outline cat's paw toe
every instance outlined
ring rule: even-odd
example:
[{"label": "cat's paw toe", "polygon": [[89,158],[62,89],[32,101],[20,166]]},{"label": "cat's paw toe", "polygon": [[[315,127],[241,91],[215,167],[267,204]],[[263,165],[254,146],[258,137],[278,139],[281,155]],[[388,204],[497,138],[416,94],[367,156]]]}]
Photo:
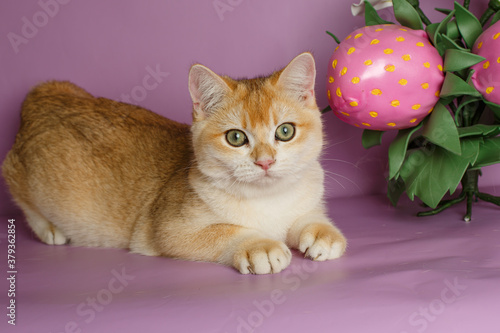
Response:
[{"label": "cat's paw toe", "polygon": [[60,230],[54,227],[51,227],[50,229],[46,231],[45,236],[46,237],[43,237],[42,241],[49,245],[63,245],[67,243],[68,239],[64,236]]},{"label": "cat's paw toe", "polygon": [[245,242],[242,247],[235,256],[234,261],[234,266],[243,274],[269,274],[281,272],[284,269],[290,264],[291,258],[291,253],[290,251],[283,242],[267,239],[258,239],[260,240],[249,241]]},{"label": "cat's paw toe", "polygon": [[317,224],[312,224],[305,227],[300,236],[299,249],[304,255],[304,256],[316,261],[324,261],[339,258],[345,251],[347,243],[345,237],[335,228],[331,225],[315,223]]}]

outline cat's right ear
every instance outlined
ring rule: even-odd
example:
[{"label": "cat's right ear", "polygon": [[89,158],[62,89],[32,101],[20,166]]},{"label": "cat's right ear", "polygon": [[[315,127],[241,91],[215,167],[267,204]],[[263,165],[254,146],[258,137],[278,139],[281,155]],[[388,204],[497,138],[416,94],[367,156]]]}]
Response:
[{"label": "cat's right ear", "polygon": [[224,98],[231,90],[230,88],[222,78],[203,65],[197,64],[191,67],[189,74],[189,89],[193,104],[193,120],[203,120],[216,110],[220,105]]}]

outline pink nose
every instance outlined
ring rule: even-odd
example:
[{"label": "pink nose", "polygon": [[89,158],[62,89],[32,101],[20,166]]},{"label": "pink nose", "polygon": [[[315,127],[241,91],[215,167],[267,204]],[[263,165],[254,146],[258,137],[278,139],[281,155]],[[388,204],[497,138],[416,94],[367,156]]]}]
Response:
[{"label": "pink nose", "polygon": [[271,165],[275,163],[275,160],[269,159],[265,160],[261,160],[254,162],[256,165],[260,166],[263,170],[267,171],[270,167]]}]

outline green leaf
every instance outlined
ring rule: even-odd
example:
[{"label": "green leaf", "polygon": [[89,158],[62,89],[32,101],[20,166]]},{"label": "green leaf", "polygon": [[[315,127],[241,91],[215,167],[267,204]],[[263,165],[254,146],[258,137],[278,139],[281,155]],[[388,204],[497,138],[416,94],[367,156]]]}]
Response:
[{"label": "green leaf", "polygon": [[381,144],[382,135],[384,134],[384,131],[379,131],[366,129],[363,131],[362,138],[362,143],[364,148],[367,149]]},{"label": "green leaf", "polygon": [[425,30],[430,39],[433,44],[434,46],[435,44],[435,40],[434,38],[436,34],[438,27],[439,27],[439,23],[433,23],[429,25],[428,24]]},{"label": "green leaf", "polygon": [[418,13],[412,5],[405,0],[393,0],[393,4],[394,14],[397,21],[401,24],[410,28],[418,30],[423,30],[423,24],[421,19]]},{"label": "green leaf", "polygon": [[445,49],[454,49],[461,50],[466,52],[470,52],[469,49],[464,48],[456,43],[454,40],[450,39],[447,35],[443,34],[439,35],[442,37],[442,42],[444,45]]},{"label": "green leaf", "polygon": [[458,130],[458,134],[460,138],[474,136],[479,136],[486,137],[495,136],[499,134],[500,134],[500,125],[493,125],[477,124],[472,126],[464,127],[459,127]]},{"label": "green leaf", "polygon": [[389,199],[393,206],[396,206],[401,196],[404,192],[406,188],[405,184],[402,178],[398,177],[393,179],[388,180],[387,184],[387,195]]},{"label": "green leaf", "polygon": [[321,114],[323,114],[327,112],[332,111],[332,109],[330,105],[328,105],[328,106],[321,110]]},{"label": "green leaf", "polygon": [[368,26],[383,24],[393,24],[392,22],[386,21],[381,18],[380,17],[377,12],[374,8],[369,2],[365,0],[364,2],[365,6],[365,25]]},{"label": "green leaf", "polygon": [[338,37],[329,31],[326,31],[326,33],[334,39],[337,44],[340,44],[341,42]]},{"label": "green leaf", "polygon": [[459,31],[455,20],[450,20],[446,25],[446,36],[453,40],[454,39],[456,39],[460,37],[460,33]]},{"label": "green leaf", "polygon": [[453,10],[442,8],[435,8],[435,10],[446,15],[447,15]]},{"label": "green leaf", "polygon": [[427,122],[426,123],[423,128],[422,134],[427,140],[455,154],[460,155],[461,151],[460,141],[456,125],[452,116],[446,107],[440,103],[437,103]]},{"label": "green leaf", "polygon": [[499,120],[500,122],[500,105],[484,100],[484,102],[493,113],[498,122]]},{"label": "green leaf", "polygon": [[461,141],[462,156],[460,156],[452,153],[438,146],[433,145],[424,149],[419,149],[410,153],[400,170],[400,174],[406,185],[406,191],[409,198],[413,200],[416,195],[427,205],[432,208],[436,207],[447,192],[453,193],[456,189],[469,165],[475,162],[479,153],[479,145],[482,139],[470,139]]},{"label": "green leaf", "polygon": [[447,72],[443,84],[440,95],[441,98],[454,97],[465,95],[480,97],[481,95],[476,89],[471,86],[458,76],[450,72]]},{"label": "green leaf", "polygon": [[481,146],[480,144],[478,157],[476,161],[473,166],[476,168],[481,167],[488,166],[493,164],[500,163],[500,137],[495,137],[493,138],[485,139]]},{"label": "green leaf", "polygon": [[446,45],[443,41],[446,35],[446,32],[448,21],[449,23],[456,11],[451,11],[441,22],[433,24],[427,26],[426,30],[433,44],[438,51],[441,56],[443,56],[446,49]]},{"label": "green leaf", "polygon": [[458,126],[463,126],[463,123],[468,121],[466,120],[470,118],[471,113],[475,113],[478,107],[478,103],[483,100],[482,99],[482,98],[477,97],[473,97],[471,98],[463,99],[460,103],[458,107],[455,111],[455,124]]},{"label": "green leaf", "polygon": [[444,71],[459,71],[465,69],[478,63],[485,60],[485,58],[481,56],[465,51],[453,49],[449,49],[445,51],[444,66]]},{"label": "green leaf", "polygon": [[500,20],[500,11],[499,11],[495,13],[491,20],[490,25],[491,26]]},{"label": "green leaf", "polygon": [[405,158],[409,141],[413,134],[422,127],[423,123],[422,122],[414,128],[410,128],[404,129],[399,131],[396,137],[390,145],[388,153],[389,157],[389,179],[394,178],[397,174],[402,165]]},{"label": "green leaf", "polygon": [[472,48],[478,36],[483,32],[481,23],[479,21],[473,14],[457,2],[455,0],[454,6],[456,19],[458,28],[468,48]]}]

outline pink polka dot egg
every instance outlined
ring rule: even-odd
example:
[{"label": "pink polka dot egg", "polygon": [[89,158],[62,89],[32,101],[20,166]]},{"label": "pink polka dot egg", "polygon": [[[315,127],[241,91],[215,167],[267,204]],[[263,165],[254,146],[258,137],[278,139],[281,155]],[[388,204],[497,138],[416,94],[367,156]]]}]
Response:
[{"label": "pink polka dot egg", "polygon": [[354,31],[341,42],[331,57],[328,68],[327,93],[329,104],[336,116],[345,122],[358,127],[375,130],[403,129],[415,126],[429,114],[438,100],[444,78],[443,69],[443,61],[437,50],[430,43],[425,31],[412,29],[398,25],[382,25],[366,26]]},{"label": "pink polka dot egg", "polygon": [[486,100],[500,105],[500,20],[486,30],[478,37],[472,50],[472,52],[485,58],[485,60],[471,67],[475,71],[472,76],[471,80],[476,88],[483,96]]}]

